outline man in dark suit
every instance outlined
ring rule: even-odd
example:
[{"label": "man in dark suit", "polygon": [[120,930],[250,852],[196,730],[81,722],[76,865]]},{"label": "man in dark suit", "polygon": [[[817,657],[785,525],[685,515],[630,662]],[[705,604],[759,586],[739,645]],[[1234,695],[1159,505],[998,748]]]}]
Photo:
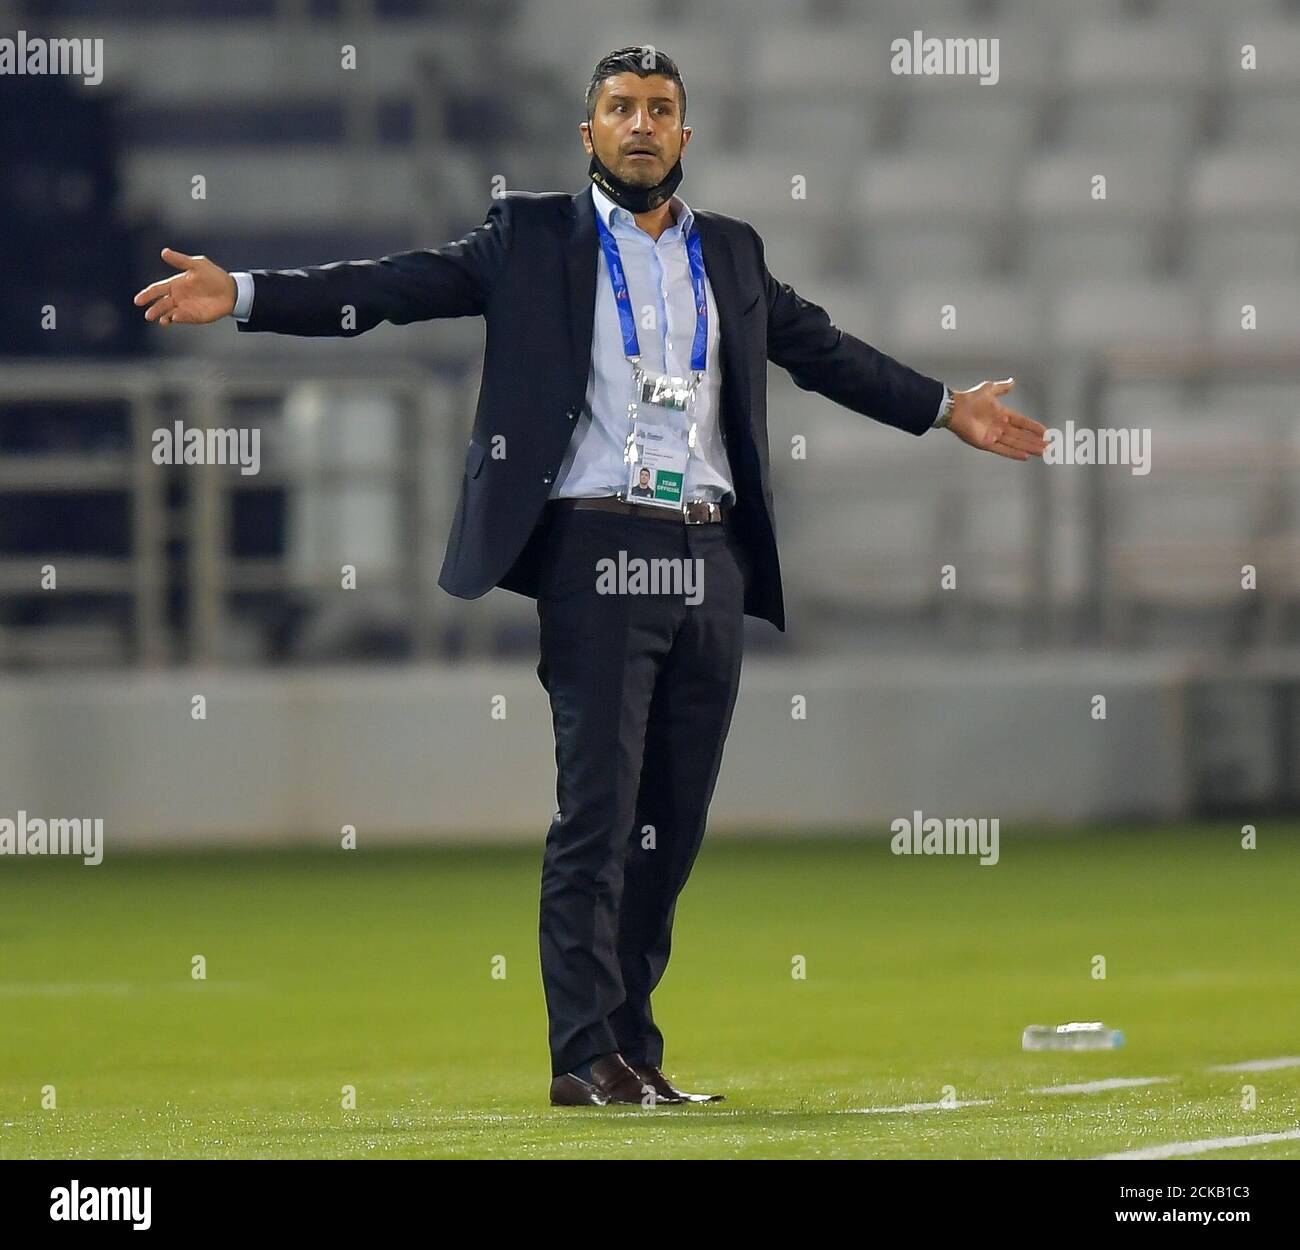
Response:
[{"label": "man in dark suit", "polygon": [[[765,399],[767,361],[789,370],[797,385],[912,435],[944,427],[974,447],[1020,461],[1043,453],[1045,426],[1002,405],[1010,379],[954,393],[833,326],[825,311],[770,275],[759,235],[745,221],[688,207],[675,193],[690,135],[682,75],[669,57],[648,47],[614,51],[594,67],[581,131],[592,184],[576,195],[512,192],[492,205],[482,226],[440,248],[304,269],[228,274],[204,258],[162,253],[182,273],[142,290],[134,301],[162,325],[206,322],[234,314],[241,330],[350,337],[387,320],[398,325],[436,317],[485,316],[487,329],[481,394],[439,585],[455,595],[475,599],[496,585],[537,599],[540,630],[539,676],[550,697],[556,743],[558,808],[548,832],[542,875],[540,941],[552,1065],[551,1102],[564,1105],[708,1102],[721,1095],[684,1093],[662,1072],[663,1042],[649,1003],[668,962],[675,905],[698,852],[739,685],[744,614],[785,626],[769,476]],[[635,562],[699,575],[700,596],[684,592],[687,576],[663,585],[609,584],[609,571]],[[645,499],[637,459],[654,447],[657,488]]]}]

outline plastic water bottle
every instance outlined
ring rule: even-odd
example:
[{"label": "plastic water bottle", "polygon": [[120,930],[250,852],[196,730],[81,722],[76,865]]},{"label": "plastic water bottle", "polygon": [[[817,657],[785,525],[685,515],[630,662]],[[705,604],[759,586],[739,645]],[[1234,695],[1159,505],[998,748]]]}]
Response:
[{"label": "plastic water bottle", "polygon": [[1118,1048],[1124,1044],[1124,1035],[1121,1030],[1108,1028],[1101,1021],[1089,1022],[1073,1022],[1055,1026],[1031,1025],[1023,1031],[1022,1048],[1026,1051],[1057,1050],[1093,1050]]}]

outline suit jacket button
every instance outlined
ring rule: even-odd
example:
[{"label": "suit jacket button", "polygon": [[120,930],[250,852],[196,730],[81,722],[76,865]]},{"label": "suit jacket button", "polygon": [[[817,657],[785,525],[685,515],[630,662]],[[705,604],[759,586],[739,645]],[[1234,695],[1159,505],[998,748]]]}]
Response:
[{"label": "suit jacket button", "polygon": [[548,474],[543,477],[544,484],[550,484],[552,480],[551,474]]},{"label": "suit jacket button", "polygon": [[566,414],[569,420],[577,420],[578,413],[576,409],[570,408]]}]

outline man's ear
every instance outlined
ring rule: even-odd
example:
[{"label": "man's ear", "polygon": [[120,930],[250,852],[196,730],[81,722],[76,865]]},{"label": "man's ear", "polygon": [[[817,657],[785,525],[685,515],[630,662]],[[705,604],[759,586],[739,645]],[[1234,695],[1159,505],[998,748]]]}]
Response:
[{"label": "man's ear", "polygon": [[590,124],[586,121],[582,121],[579,125],[585,151],[588,155],[592,155],[594,150],[590,135]]},{"label": "man's ear", "polygon": [[684,152],[690,141],[693,131],[690,126],[683,126],[682,131],[682,138],[681,151]]}]

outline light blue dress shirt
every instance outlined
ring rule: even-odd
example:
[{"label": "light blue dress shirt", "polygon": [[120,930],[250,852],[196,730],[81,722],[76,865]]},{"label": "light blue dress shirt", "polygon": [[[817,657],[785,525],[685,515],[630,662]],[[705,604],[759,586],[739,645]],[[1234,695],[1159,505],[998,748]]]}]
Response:
[{"label": "light blue dress shirt", "polygon": [[[686,243],[694,219],[690,208],[677,196],[670,201],[675,223],[656,240],[637,225],[631,212],[618,206],[593,185],[591,189],[594,205],[617,242],[636,320],[643,369],[672,375],[689,377],[691,351],[696,329],[696,313]],[[592,359],[583,409],[551,493],[551,498],[599,496],[625,492],[627,473],[624,454],[629,427],[628,405],[633,396],[632,370],[624,351],[622,334],[603,249],[598,249]],[[719,316],[712,288],[706,277],[708,324],[706,369],[687,416],[696,423],[697,444],[688,463],[682,499],[734,503],[735,495],[720,422],[721,362]]]},{"label": "light blue dress shirt", "polygon": [[235,281],[237,289],[237,295],[234,307],[231,314],[236,321],[246,322],[250,318],[254,294],[254,282],[251,272],[233,272],[231,276]]}]

